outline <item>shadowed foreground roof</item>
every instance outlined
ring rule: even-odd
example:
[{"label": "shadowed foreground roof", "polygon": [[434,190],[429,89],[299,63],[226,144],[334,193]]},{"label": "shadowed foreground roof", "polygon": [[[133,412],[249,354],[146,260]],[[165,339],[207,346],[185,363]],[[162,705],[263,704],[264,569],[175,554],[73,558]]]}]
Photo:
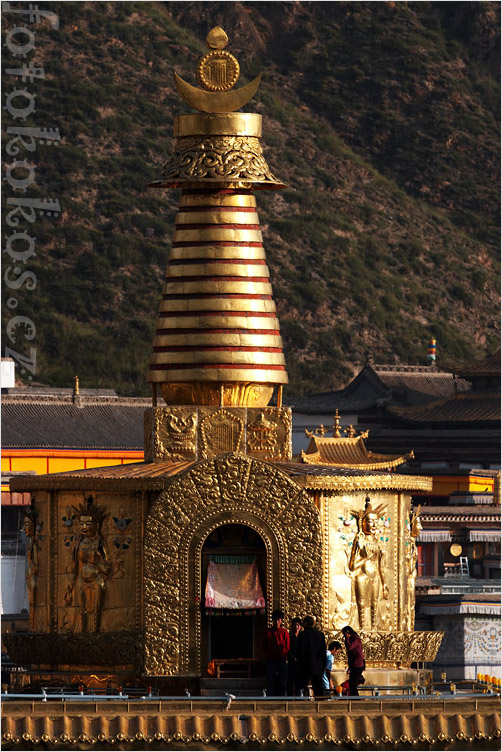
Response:
[{"label": "shadowed foreground roof", "polygon": [[43,743],[45,748],[76,749],[83,743],[97,745],[95,749],[212,749],[271,748],[328,749],[368,749],[378,745],[379,749],[408,749],[418,743],[419,749],[440,748],[489,750],[500,748],[500,697],[463,698],[458,696],[445,699],[430,697],[423,699],[368,698],[314,702],[235,699],[227,711],[225,699],[212,698],[206,701],[183,699],[111,702],[49,702],[9,701],[4,706],[2,745],[4,749],[27,749],[26,742]]}]

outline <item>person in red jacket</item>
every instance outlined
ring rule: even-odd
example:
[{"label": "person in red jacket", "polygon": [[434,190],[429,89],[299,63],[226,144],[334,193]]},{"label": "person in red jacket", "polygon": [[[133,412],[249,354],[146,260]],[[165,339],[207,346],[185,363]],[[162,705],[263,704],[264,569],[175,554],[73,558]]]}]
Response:
[{"label": "person in red jacket", "polygon": [[343,635],[347,652],[349,680],[349,690],[350,696],[359,696],[358,685],[363,684],[364,680],[362,674],[365,667],[365,662],[361,639],[351,626],[345,626],[342,630]]},{"label": "person in red jacket", "polygon": [[267,629],[263,638],[263,649],[266,663],[267,679],[267,696],[286,696],[287,666],[287,657],[290,647],[290,640],[288,631],[282,625],[284,618],[284,614],[282,610],[278,609],[273,611],[272,616],[272,627]]}]

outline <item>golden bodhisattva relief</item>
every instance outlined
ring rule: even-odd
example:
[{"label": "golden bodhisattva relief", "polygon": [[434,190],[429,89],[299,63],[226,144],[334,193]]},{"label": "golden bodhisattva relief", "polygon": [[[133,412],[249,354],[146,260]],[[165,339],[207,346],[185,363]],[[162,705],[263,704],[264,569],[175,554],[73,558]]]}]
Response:
[{"label": "golden bodhisattva relief", "polygon": [[71,560],[67,568],[68,578],[68,584],[64,599],[66,606],[77,605],[79,624],[73,631],[92,632],[99,632],[101,627],[101,621],[107,589],[107,580],[112,572],[112,566],[101,530],[103,521],[106,516],[106,512],[94,504],[90,496],[86,503],[74,509],[79,527],[79,532],[71,551]]},{"label": "golden bodhisattva relief", "polygon": [[355,512],[358,526],[358,531],[353,542],[348,566],[353,578],[353,589],[356,603],[360,630],[372,630],[378,628],[378,610],[381,596],[386,601],[389,595],[389,589],[386,581],[387,569],[385,550],[378,536],[379,517],[385,507],[381,506],[374,508],[367,497],[364,511]]}]

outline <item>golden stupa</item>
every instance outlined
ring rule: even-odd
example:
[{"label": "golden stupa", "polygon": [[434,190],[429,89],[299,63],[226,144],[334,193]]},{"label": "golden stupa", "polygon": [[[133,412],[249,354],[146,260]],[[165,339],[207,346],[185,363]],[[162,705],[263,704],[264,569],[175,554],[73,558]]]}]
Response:
[{"label": "golden stupa", "polygon": [[[326,636],[335,636],[349,623],[363,636],[368,678],[384,684],[427,683],[431,671],[410,670],[413,663],[433,661],[443,635],[414,631],[414,586],[419,515],[411,510],[411,492],[431,490],[430,479],[388,472],[402,460],[391,457],[386,472],[365,461],[360,444],[353,436],[344,440],[355,446],[345,463],[329,461],[329,452],[315,460],[293,461],[291,410],[282,406],[282,388],[287,380],[282,344],[253,190],[283,187],[267,167],[260,144],[262,115],[237,112],[257,90],[259,79],[237,89],[239,63],[226,49],[226,34],[216,27],[208,36],[209,50],[197,65],[198,88],[176,77],[179,94],[198,112],[175,117],[175,150],[155,188],[182,188],[148,376],[153,388],[153,406],[145,411],[145,462],[11,480],[12,490],[33,493],[26,529],[29,541],[27,585],[30,595],[30,633],[6,635],[9,656],[20,665],[37,669],[41,678],[59,670],[88,685],[154,682],[172,692],[188,687],[197,690],[209,664],[238,649],[249,662],[260,662],[262,633],[275,607],[284,609],[288,623],[292,617],[313,614]],[[254,556],[265,601],[265,612],[242,617],[237,630],[231,616],[208,614],[203,604],[209,557],[216,553],[229,557]],[[275,389],[276,405],[268,406]]]}]

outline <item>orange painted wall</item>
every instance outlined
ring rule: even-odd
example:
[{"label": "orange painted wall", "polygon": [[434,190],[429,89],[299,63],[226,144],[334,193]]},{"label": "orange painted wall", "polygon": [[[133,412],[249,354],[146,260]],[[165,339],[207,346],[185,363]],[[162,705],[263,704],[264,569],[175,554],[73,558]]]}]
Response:
[{"label": "orange painted wall", "polygon": [[[143,451],[69,450],[34,450],[4,450],[2,454],[2,463],[1,468],[3,473],[16,472],[34,472],[38,474],[57,473],[83,469],[134,463],[143,461],[144,457]],[[8,491],[8,486],[2,485],[2,492]]]}]

